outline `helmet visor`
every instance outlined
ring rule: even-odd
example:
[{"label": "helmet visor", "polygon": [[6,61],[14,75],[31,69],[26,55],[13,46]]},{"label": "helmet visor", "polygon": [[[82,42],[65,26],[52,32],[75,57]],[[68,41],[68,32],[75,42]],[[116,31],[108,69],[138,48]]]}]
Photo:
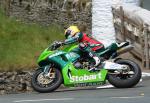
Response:
[{"label": "helmet visor", "polygon": [[67,37],[71,34],[71,30],[67,30],[66,35],[65,33],[65,38],[69,38]]}]

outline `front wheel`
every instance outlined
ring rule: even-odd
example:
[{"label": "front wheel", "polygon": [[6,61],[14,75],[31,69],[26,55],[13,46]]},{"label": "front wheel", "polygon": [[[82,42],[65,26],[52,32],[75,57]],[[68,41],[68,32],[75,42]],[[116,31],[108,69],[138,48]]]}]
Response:
[{"label": "front wheel", "polygon": [[58,69],[54,67],[52,68],[50,68],[49,74],[48,76],[44,76],[44,71],[43,73],[42,69],[40,69],[36,70],[32,77],[31,84],[34,90],[38,91],[36,92],[44,93],[51,92],[57,89],[61,84],[63,79],[62,80],[62,75],[59,69]]},{"label": "front wheel", "polygon": [[121,73],[117,73],[117,71],[110,71],[110,73],[108,75],[108,81],[113,85],[118,88],[129,88],[134,86],[140,81],[141,77],[141,70],[139,66],[134,62],[130,60],[128,60],[120,59],[116,61],[116,63],[124,65],[127,65],[128,69],[129,70]]}]

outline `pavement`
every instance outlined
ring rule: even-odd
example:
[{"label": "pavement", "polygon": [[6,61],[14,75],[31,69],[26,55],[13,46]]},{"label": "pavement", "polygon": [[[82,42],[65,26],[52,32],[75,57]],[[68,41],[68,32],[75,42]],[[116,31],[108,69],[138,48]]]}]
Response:
[{"label": "pavement", "polygon": [[146,72],[147,71],[143,71],[142,74],[142,80],[146,80],[149,79],[150,81],[150,71]]}]

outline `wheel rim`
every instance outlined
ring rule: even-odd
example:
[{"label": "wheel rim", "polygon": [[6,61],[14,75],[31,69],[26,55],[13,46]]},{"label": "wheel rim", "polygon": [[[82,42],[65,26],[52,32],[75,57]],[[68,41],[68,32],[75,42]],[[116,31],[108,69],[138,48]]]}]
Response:
[{"label": "wheel rim", "polygon": [[[128,69],[127,70],[123,70],[122,72],[114,71],[112,74],[113,76],[115,76],[116,78],[118,78],[118,79],[129,79],[132,78],[135,74],[136,71],[133,68],[132,65],[129,64],[125,64],[127,66]],[[124,65],[124,64],[123,64]],[[111,73],[110,74],[111,74]]]},{"label": "wheel rim", "polygon": [[55,68],[51,68],[48,74],[47,73],[46,77],[42,71],[37,77],[37,83],[41,86],[46,87],[54,83],[56,78],[56,73],[54,69]]}]

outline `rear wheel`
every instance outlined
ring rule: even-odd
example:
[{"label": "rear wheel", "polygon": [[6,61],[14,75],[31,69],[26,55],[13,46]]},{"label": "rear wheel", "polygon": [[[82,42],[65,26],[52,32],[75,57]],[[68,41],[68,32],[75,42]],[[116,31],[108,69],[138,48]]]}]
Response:
[{"label": "rear wheel", "polygon": [[140,81],[141,77],[141,70],[139,66],[134,62],[130,60],[128,60],[120,59],[116,61],[116,63],[124,65],[127,65],[128,69],[128,70],[121,72],[115,71],[111,71],[108,75],[108,81],[113,85],[118,88],[129,88],[134,86]]},{"label": "rear wheel", "polygon": [[54,67],[52,68],[50,68],[49,75],[47,76],[45,76],[43,71],[41,70],[43,69],[39,69],[36,71],[35,72],[32,77],[31,83],[33,88],[38,92],[44,93],[49,92],[51,92],[57,89],[61,84],[63,79],[62,80],[62,75],[59,69],[58,69]]}]

